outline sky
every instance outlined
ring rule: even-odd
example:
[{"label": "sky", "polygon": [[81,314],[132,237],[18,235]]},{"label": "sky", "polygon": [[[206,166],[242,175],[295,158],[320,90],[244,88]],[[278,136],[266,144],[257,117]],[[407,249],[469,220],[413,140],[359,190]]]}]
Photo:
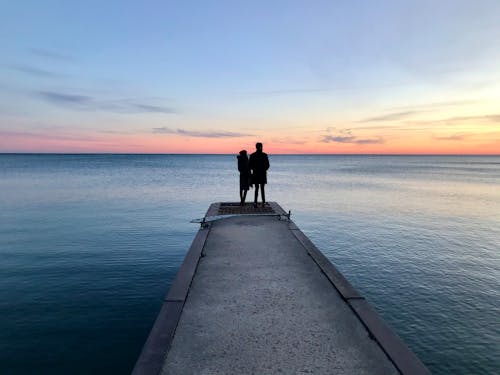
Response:
[{"label": "sky", "polygon": [[500,0],[411,0],[201,1],[92,1],[22,1],[0,0],[0,152],[113,153],[236,153],[242,149],[253,150],[256,142],[264,142],[264,151],[271,153],[384,154],[500,154]]}]

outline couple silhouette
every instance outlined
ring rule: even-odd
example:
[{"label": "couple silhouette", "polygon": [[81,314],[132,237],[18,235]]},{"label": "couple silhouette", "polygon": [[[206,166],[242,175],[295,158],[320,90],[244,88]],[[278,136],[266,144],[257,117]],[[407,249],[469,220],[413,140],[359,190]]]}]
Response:
[{"label": "couple silhouette", "polygon": [[258,194],[260,188],[262,199],[262,206],[266,205],[265,194],[265,184],[267,184],[267,171],[270,166],[268,156],[267,154],[263,152],[263,145],[259,141],[256,145],[256,151],[250,155],[249,159],[245,150],[240,151],[237,157],[238,161],[238,169],[240,173],[240,205],[244,205],[245,203],[247,193],[250,187],[255,186],[254,203],[254,207],[257,207]]}]

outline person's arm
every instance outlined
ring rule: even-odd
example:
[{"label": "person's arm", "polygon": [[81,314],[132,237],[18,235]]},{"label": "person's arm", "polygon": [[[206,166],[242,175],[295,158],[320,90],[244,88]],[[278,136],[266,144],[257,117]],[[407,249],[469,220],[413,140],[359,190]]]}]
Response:
[{"label": "person's arm", "polygon": [[267,171],[269,169],[270,165],[269,160],[267,154],[265,156],[265,170]]}]

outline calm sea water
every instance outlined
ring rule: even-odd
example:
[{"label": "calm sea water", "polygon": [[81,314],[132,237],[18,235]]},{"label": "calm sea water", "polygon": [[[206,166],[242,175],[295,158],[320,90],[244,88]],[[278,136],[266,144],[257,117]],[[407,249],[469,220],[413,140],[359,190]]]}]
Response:
[{"label": "calm sea water", "polygon": [[[188,221],[203,216],[211,201],[238,200],[238,180],[235,156],[191,155],[0,155],[0,374],[123,374],[131,371],[167,291],[198,227]],[[421,156],[272,156],[267,196],[291,211],[293,220],[373,304],[377,310],[435,374],[498,374],[500,370],[500,157]]]}]

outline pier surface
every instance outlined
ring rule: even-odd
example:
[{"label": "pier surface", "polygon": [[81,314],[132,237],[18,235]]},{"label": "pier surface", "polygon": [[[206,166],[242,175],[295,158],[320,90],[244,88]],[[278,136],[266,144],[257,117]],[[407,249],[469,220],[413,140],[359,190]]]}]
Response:
[{"label": "pier surface", "polygon": [[369,305],[285,214],[279,205],[271,202],[271,206],[254,210],[247,206],[242,209],[245,215],[238,215],[238,208],[230,204],[212,204],[206,217],[214,219],[220,214],[237,215],[205,223],[198,233],[170,291],[134,370],[134,374],[397,374],[428,374],[427,370],[397,336],[391,332]]}]

